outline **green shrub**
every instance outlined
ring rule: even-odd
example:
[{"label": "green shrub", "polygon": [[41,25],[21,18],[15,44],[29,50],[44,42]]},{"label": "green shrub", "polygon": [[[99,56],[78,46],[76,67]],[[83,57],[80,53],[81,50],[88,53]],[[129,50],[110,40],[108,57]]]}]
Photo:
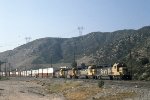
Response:
[{"label": "green shrub", "polygon": [[0,77],[0,81],[6,80],[10,80],[9,79],[8,77]]},{"label": "green shrub", "polygon": [[104,86],[104,81],[100,80],[102,81],[98,81],[98,87],[100,88]]}]

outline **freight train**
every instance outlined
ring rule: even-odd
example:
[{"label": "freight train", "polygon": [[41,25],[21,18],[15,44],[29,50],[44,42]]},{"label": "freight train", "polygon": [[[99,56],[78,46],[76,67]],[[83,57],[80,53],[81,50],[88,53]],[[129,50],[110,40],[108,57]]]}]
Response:
[{"label": "freight train", "polygon": [[30,77],[36,77],[36,78],[40,77],[42,78],[47,77],[64,78],[78,78],[95,79],[108,79],[112,80],[114,79],[131,80],[132,78],[131,74],[128,69],[128,68],[125,63],[116,63],[113,65],[101,65],[97,66],[93,65],[91,66],[80,66],[75,68],[61,67],[60,68],[60,69],[48,68],[33,70],[28,70],[24,71],[18,70],[6,72],[0,72],[0,76],[18,76],[23,77],[21,76]]},{"label": "freight train", "polygon": [[100,79],[111,79],[109,80],[118,79],[127,80],[131,80],[132,77],[125,63],[115,63],[112,67],[111,65],[107,65],[93,66],[95,65],[82,68],[81,67],[73,68],[60,68],[60,70],[53,72],[55,73],[55,77],[60,78],[85,78]]}]

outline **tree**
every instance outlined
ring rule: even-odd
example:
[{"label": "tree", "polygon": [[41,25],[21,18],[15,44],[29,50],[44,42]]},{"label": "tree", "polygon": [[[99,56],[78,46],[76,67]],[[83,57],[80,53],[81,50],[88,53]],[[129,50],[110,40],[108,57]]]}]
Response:
[{"label": "tree", "polygon": [[72,62],[71,66],[73,67],[71,68],[76,68],[77,66],[77,62],[75,60],[74,62]]},{"label": "tree", "polygon": [[85,63],[81,63],[81,67],[84,68],[86,67]]}]

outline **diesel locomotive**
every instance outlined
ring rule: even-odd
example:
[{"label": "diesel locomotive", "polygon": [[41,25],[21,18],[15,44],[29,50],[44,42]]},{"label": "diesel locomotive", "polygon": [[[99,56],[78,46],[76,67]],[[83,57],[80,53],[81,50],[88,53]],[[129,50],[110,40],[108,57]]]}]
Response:
[{"label": "diesel locomotive", "polygon": [[81,67],[73,68],[59,68],[61,69],[55,72],[53,73],[55,73],[55,77],[64,78],[85,78],[89,79],[87,78],[98,79],[111,79],[109,80],[118,79],[127,80],[131,80],[131,78],[132,78],[130,73],[125,63],[115,63],[113,66],[109,65],[104,65],[96,66],[94,65],[86,67],[80,68]]}]

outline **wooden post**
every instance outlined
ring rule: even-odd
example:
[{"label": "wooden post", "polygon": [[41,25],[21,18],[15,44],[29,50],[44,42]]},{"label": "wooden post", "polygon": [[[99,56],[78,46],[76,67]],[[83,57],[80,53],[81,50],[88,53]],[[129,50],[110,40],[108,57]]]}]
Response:
[{"label": "wooden post", "polygon": [[26,78],[27,76],[27,70],[25,66],[26,71],[25,69],[26,73]]},{"label": "wooden post", "polygon": [[39,68],[38,70],[38,78],[39,76]]},{"label": "wooden post", "polygon": [[2,64],[0,60],[0,78],[1,80],[2,73],[1,68],[1,64]]},{"label": "wooden post", "polygon": [[47,79],[48,77],[48,67],[47,69]]},{"label": "wooden post", "polygon": [[43,67],[42,69],[42,79],[43,77]]},{"label": "wooden post", "polygon": [[9,64],[9,78],[10,76],[10,62]]},{"label": "wooden post", "polygon": [[32,76],[32,68],[31,70],[31,78]]},{"label": "wooden post", "polygon": [[21,69],[19,69],[20,75],[21,78]]},{"label": "wooden post", "polygon": [[15,78],[16,76],[16,69],[15,71]]},{"label": "wooden post", "polygon": [[6,61],[5,64],[5,78],[7,76],[7,72]]}]

